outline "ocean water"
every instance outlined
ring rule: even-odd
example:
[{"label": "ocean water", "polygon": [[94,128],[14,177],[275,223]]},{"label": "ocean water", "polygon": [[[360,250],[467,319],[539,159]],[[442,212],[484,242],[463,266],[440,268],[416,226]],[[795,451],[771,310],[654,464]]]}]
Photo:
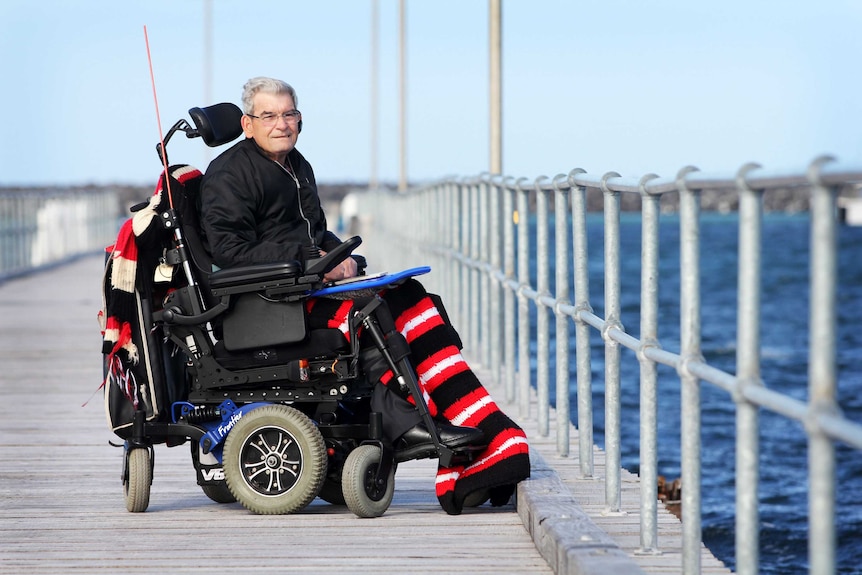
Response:
[{"label": "ocean water", "polygon": [[[808,395],[807,362],[809,309],[808,264],[810,222],[807,215],[766,215],[763,230],[761,373],[766,386],[805,401]],[[807,441],[801,425],[761,409],[760,509],[761,527],[760,556],[762,573],[806,573],[808,568],[807,547]],[[704,543],[730,567],[735,567],[734,520],[735,409],[729,394],[705,382],[701,387],[702,419],[702,522]],[[738,218],[703,213],[701,223],[702,354],[712,366],[735,374]],[[838,344],[839,405],[847,418],[862,423],[862,227],[839,227]],[[837,443],[837,500],[838,572],[862,574],[862,453]],[[677,216],[662,216],[660,246],[659,338],[664,349],[679,353],[679,221]],[[680,476],[680,393],[678,377],[673,369],[659,365],[658,473],[672,479]],[[639,335],[640,259],[640,215],[623,214],[621,224],[622,322],[628,333]],[[638,473],[639,429],[639,371],[635,353],[622,348],[622,466]],[[603,229],[600,215],[589,217],[590,301],[597,315],[603,316]],[[599,334],[591,329],[595,441],[604,448],[604,384],[603,343]],[[574,420],[577,412],[575,362],[571,360],[570,409]],[[571,354],[575,354],[575,343],[571,333]],[[552,388],[555,370],[551,365]]]}]

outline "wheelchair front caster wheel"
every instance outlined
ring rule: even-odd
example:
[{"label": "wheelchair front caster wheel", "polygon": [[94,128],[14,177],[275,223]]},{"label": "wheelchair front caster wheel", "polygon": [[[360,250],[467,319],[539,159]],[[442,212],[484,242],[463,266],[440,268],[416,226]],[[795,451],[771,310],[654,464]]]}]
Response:
[{"label": "wheelchair front caster wheel", "polygon": [[147,508],[149,503],[153,469],[153,459],[151,453],[151,448],[139,447],[130,450],[127,448],[124,454],[125,459],[123,476],[124,494],[127,510],[131,512],[144,512]]},{"label": "wheelchair front caster wheel", "polygon": [[395,467],[393,466],[384,485],[378,485],[375,480],[381,457],[381,449],[374,445],[361,445],[350,453],[345,462],[342,477],[342,489],[346,504],[351,511],[359,517],[368,518],[382,516],[389,507],[394,496],[394,481]]}]

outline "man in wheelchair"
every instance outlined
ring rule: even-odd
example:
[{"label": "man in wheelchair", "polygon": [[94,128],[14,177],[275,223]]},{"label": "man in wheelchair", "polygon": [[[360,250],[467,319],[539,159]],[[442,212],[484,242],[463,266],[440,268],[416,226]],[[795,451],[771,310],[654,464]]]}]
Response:
[{"label": "man in wheelchair", "polygon": [[[460,354],[461,343],[438,296],[428,293],[413,277],[431,270],[426,267],[355,279],[365,268],[361,256],[348,257],[361,241],[357,236],[342,242],[327,230],[311,166],[294,147],[302,125],[293,88],[277,79],[257,78],[248,81],[243,94],[244,112],[230,102],[189,110],[196,128],[179,119],[157,148],[165,170],[152,198],[133,208],[106,260],[101,317],[106,415],[112,430],[124,441],[123,480],[127,510],[140,513],[148,508],[156,443],[178,446],[188,441],[199,485],[210,499],[222,503],[238,501],[255,513],[278,514],[297,512],[317,497],[347,507],[361,518],[383,515],[392,500],[395,468],[399,462],[423,458],[438,458],[436,490],[440,505],[451,515],[489,500],[494,506],[508,503],[517,483],[530,475],[529,451],[523,431],[500,411]],[[212,162],[205,176],[187,164],[168,165],[166,145],[178,130],[213,147],[247,136]]]},{"label": "man in wheelchair", "polygon": [[[249,265],[295,261],[308,262],[320,258],[342,243],[327,227],[311,165],[295,147],[303,125],[294,89],[283,81],[259,76],[248,81],[243,88],[241,125],[245,137],[212,161],[202,180],[200,213],[202,237],[216,267],[226,269]],[[481,503],[489,498],[493,505],[507,504],[517,483],[529,476],[529,457],[525,433],[497,407],[461,355],[458,335],[450,324],[439,297],[427,293],[418,281],[410,279],[379,294],[390,310],[396,328],[404,337],[430,412],[435,418],[440,443],[452,448],[476,442],[482,434],[487,447],[470,463],[439,468],[435,487],[441,505],[448,513],[459,514],[464,504]],[[434,444],[418,410],[395,382],[385,362],[374,355],[363,358],[363,366],[376,382],[372,395],[372,409],[383,414],[383,433],[404,460]],[[358,302],[314,297],[307,302],[308,330],[337,327],[349,338],[348,321]],[[356,259],[346,258],[324,276],[329,281],[351,278],[359,273]]]}]

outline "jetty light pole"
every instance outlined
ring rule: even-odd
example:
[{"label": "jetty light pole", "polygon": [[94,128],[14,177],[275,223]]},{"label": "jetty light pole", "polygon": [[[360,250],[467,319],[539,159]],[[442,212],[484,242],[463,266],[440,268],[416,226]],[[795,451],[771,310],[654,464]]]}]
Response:
[{"label": "jetty light pole", "polygon": [[502,30],[501,26],[502,14],[501,0],[489,0],[489,21],[490,61],[490,100],[489,104],[490,116],[490,174],[502,174],[502,57],[501,53],[502,37]]}]

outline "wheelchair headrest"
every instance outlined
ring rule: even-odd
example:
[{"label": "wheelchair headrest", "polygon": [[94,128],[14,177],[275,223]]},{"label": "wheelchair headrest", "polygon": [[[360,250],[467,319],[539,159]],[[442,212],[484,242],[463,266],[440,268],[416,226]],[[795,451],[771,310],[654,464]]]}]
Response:
[{"label": "wheelchair headrest", "polygon": [[221,103],[210,106],[190,108],[189,112],[198,133],[209,147],[215,147],[232,141],[242,134],[241,118],[243,114],[239,107],[232,103]]}]

